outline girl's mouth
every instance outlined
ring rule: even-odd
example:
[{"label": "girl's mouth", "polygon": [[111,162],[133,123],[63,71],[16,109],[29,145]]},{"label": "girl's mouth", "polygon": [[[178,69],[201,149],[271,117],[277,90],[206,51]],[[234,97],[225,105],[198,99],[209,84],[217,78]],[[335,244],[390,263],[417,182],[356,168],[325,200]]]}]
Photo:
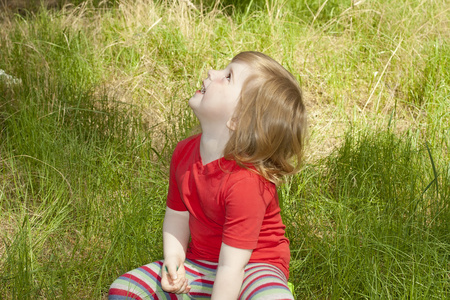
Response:
[{"label": "girl's mouth", "polygon": [[204,85],[202,85],[201,91],[200,89],[201,94],[204,94],[206,91],[206,89]]}]

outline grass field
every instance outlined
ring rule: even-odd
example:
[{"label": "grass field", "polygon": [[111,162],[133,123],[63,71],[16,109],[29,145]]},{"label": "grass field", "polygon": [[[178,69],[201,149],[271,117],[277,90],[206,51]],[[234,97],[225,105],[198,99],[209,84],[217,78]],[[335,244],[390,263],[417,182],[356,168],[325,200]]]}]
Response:
[{"label": "grass field", "polygon": [[162,223],[167,189],[168,163],[176,142],[189,135],[198,123],[186,103],[210,68],[222,68],[237,53],[244,50],[262,51],[280,62],[298,78],[303,88],[309,116],[309,140],[303,169],[298,175],[288,178],[279,191],[292,254],[290,281],[295,284],[296,299],[448,299],[450,293],[450,2],[443,0],[358,1],[342,0],[254,0],[248,1],[118,0],[114,1],[74,1],[70,4],[38,9],[36,5],[19,11],[0,12],[0,295],[0,299],[105,299],[108,287],[117,276],[129,270],[162,257]]}]

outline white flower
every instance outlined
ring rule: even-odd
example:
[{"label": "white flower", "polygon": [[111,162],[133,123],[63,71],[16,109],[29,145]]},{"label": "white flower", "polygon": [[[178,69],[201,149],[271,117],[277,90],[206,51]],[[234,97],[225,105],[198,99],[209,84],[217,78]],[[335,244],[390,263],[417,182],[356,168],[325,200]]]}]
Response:
[{"label": "white flower", "polygon": [[4,70],[0,69],[0,80],[4,81],[8,84],[21,84],[22,82],[22,80],[13,76],[10,75],[5,72]]}]

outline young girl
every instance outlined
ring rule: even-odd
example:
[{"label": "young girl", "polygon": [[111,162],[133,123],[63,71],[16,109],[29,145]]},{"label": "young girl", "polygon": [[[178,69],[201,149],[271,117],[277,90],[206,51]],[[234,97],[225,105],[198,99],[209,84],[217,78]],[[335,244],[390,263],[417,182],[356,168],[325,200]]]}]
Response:
[{"label": "young girl", "polygon": [[281,218],[276,186],[284,175],[296,172],[301,159],[306,127],[306,115],[300,88],[294,77],[278,63],[266,55],[256,52],[242,52],[233,58],[231,62],[224,70],[210,70],[202,86],[188,102],[199,120],[202,133],[181,141],[177,146],[172,156],[167,204],[163,227],[164,260],[152,263],[124,274],[111,285],[108,299],[294,299],[287,285],[290,255],[289,244]]}]

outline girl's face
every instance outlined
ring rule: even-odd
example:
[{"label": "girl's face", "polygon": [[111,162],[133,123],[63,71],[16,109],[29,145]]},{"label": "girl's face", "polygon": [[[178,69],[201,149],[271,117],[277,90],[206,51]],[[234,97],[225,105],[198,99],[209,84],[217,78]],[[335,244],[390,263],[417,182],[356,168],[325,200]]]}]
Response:
[{"label": "girl's face", "polygon": [[248,66],[246,64],[238,62],[232,62],[224,70],[210,70],[207,77],[203,82],[202,89],[197,91],[189,101],[189,105],[193,110],[200,122],[202,126],[219,125],[224,125],[230,127],[230,122],[235,110],[243,84],[250,73]]}]

